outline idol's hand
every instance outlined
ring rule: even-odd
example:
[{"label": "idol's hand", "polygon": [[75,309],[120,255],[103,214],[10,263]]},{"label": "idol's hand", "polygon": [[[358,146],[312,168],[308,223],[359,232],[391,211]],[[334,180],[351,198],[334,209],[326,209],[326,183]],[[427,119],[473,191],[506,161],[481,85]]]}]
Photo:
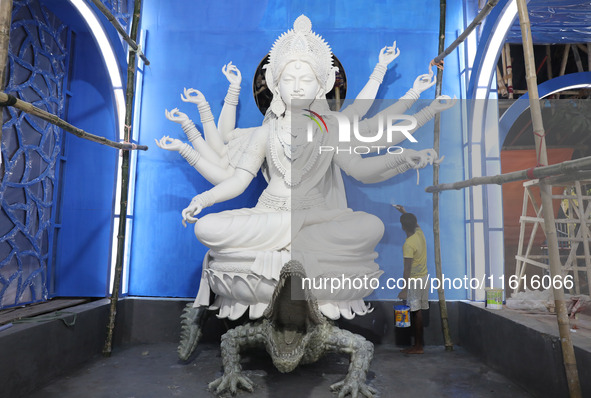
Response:
[{"label": "idol's hand", "polygon": [[421,93],[433,86],[436,82],[436,77],[431,71],[431,73],[418,76],[415,80],[413,84],[413,89],[416,90]]},{"label": "idol's hand", "polygon": [[394,41],[392,46],[386,46],[382,48],[379,54],[379,64],[382,64],[386,66],[388,65],[395,59],[400,55],[400,51],[396,46],[396,41]]},{"label": "idol's hand", "polygon": [[212,198],[211,193],[208,191],[195,196],[192,200],[189,206],[182,211],[183,220],[182,223],[186,228],[186,222],[193,223],[197,222],[198,219],[195,216],[199,214],[203,209],[210,206],[216,202]]},{"label": "idol's hand", "polygon": [[164,136],[159,140],[155,139],[157,146],[163,149],[171,151],[180,151],[184,144],[183,142],[177,139],[170,138],[169,136]]},{"label": "idol's hand", "polygon": [[428,149],[417,151],[410,149],[405,149],[403,153],[405,156],[405,160],[410,164],[412,168],[416,169],[425,168],[428,164],[432,165],[438,158],[438,154],[432,149]]},{"label": "idol's hand", "polygon": [[454,95],[453,99],[446,95],[442,95],[438,97],[429,105],[435,112],[441,112],[448,109],[452,107],[456,104],[457,100]]},{"label": "idol's hand", "polygon": [[228,64],[223,66],[222,71],[222,72],[226,77],[232,86],[233,85],[240,86],[242,78],[241,73],[237,67],[230,62]]},{"label": "idol's hand", "polygon": [[199,195],[194,197],[189,206],[182,211],[182,215],[183,219],[182,223],[185,228],[187,222],[192,224],[199,220],[195,216],[199,214],[203,210],[204,206],[199,199]]},{"label": "idol's hand", "polygon": [[165,110],[165,114],[168,120],[178,123],[182,125],[190,121],[189,117],[184,113],[179,111],[177,107],[171,110],[172,111]]},{"label": "idol's hand", "polygon": [[181,100],[185,102],[188,102],[193,103],[199,106],[204,104],[207,102],[205,96],[198,90],[192,88],[186,89],[188,88],[184,88],[183,94],[181,94]]},{"label": "idol's hand", "polygon": [[420,154],[425,157],[426,162],[431,165],[436,164],[438,164],[442,162],[444,158],[442,155],[441,159],[438,154],[434,149],[430,148],[431,149],[426,149],[419,151]]}]

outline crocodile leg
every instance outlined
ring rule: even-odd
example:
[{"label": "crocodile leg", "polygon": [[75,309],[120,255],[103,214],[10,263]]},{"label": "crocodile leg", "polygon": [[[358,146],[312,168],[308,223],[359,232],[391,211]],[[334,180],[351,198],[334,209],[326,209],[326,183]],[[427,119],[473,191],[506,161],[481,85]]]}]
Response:
[{"label": "crocodile leg", "polygon": [[219,378],[210,383],[208,387],[212,390],[219,394],[229,389],[232,395],[236,394],[239,387],[250,392],[254,390],[254,383],[247,377],[242,374],[242,369],[240,363],[240,350],[245,347],[265,344],[265,336],[262,325],[258,324],[245,324],[230,330],[223,335],[221,341],[221,352],[224,374]]},{"label": "crocodile leg", "polygon": [[331,390],[339,393],[337,397],[342,398],[349,394],[355,398],[360,396],[364,396],[370,398],[377,394],[377,390],[369,386],[365,383],[367,374],[373,355],[374,349],[373,344],[361,336],[339,328],[333,325],[325,343],[325,349],[328,351],[350,354],[350,363],[347,375],[343,381],[331,385]]}]

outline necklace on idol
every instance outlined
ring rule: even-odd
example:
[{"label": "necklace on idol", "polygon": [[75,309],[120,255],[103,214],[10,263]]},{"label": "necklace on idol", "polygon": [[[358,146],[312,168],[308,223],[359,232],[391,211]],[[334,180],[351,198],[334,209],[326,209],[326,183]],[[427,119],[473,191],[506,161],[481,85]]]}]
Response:
[{"label": "necklace on idol", "polygon": [[[307,142],[304,130],[298,129],[294,135],[291,129],[287,130],[286,126],[279,126],[275,121],[270,138],[270,151],[273,164],[282,175],[286,184],[293,187],[300,184],[304,176],[310,172],[318,160],[319,152],[315,148],[314,142],[310,143]],[[313,152],[302,168],[293,167],[293,162],[300,158],[308,147]],[[287,166],[283,164],[278,153],[277,142],[281,145],[283,152],[289,163]],[[287,143],[285,137],[287,136],[293,142]],[[324,135],[322,135],[320,145],[324,143]]]}]

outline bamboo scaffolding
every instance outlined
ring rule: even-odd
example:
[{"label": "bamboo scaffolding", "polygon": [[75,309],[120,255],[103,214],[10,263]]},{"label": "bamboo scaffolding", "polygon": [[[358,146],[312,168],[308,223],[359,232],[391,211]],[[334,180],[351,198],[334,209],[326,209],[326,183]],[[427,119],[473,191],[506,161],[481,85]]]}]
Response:
[{"label": "bamboo scaffolding", "polygon": [[569,175],[564,175],[554,176],[546,178],[546,182],[552,185],[562,185],[571,182],[579,180],[587,180],[591,179],[591,171],[577,171],[567,174]]},{"label": "bamboo scaffolding", "polygon": [[[583,241],[583,245],[584,253],[587,275],[587,283],[591,282],[591,255],[589,247],[589,232],[586,215],[587,211],[584,206],[584,201],[582,193],[582,189],[580,181],[576,181],[575,186],[577,195],[578,213],[580,221],[580,225],[579,232]],[[578,271],[574,272],[578,275]]]},{"label": "bamboo scaffolding", "polygon": [[[515,257],[517,261],[516,266],[516,275],[519,275],[518,285],[514,292],[518,292],[524,279],[520,278],[525,274],[526,262],[525,260],[530,254],[538,228],[541,223],[535,222],[532,229],[526,250],[525,255],[522,256],[523,252],[522,248],[526,225],[526,221],[523,216],[520,219],[520,232],[519,247],[517,256]],[[525,184],[522,214],[527,214],[527,209],[528,197],[531,202],[537,218],[543,220],[540,216],[542,210],[536,201],[531,189],[531,185],[526,183]]]},{"label": "bamboo scaffolding", "polygon": [[482,9],[477,15],[471,23],[458,38],[443,51],[441,51],[439,55],[433,59],[432,63],[436,65],[440,64],[442,60],[454,50],[456,49],[458,45],[462,43],[467,37],[482,21],[490,12],[494,6],[498,3],[499,0],[489,0]]},{"label": "bamboo scaffolding", "polygon": [[[563,95],[582,95],[584,90],[568,90],[564,91],[560,91],[560,94]],[[514,93],[517,94],[525,94],[529,91],[527,90],[514,90]]]},{"label": "bamboo scaffolding", "polygon": [[[591,279],[591,252],[588,247],[591,240],[591,232],[587,221],[591,212],[591,196],[583,194],[582,181],[589,184],[591,180],[585,179],[572,181],[568,185],[574,189],[574,194],[551,194],[552,200],[557,201],[568,200],[568,210],[565,214],[565,218],[555,219],[555,229],[562,231],[562,236],[556,240],[568,244],[560,246],[563,251],[560,255],[561,262],[564,257],[566,262],[561,263],[561,275],[565,276],[571,270],[574,281],[573,288],[568,290],[573,294],[588,294],[588,290],[585,292],[581,291],[580,272],[584,273],[583,285],[588,287],[588,283]],[[549,270],[548,260],[549,254],[531,254],[532,245],[537,236],[538,226],[543,225],[544,219],[541,215],[541,209],[536,200],[531,188],[539,184],[538,180],[524,182],[524,192],[522,214],[520,218],[520,236],[518,250],[516,257],[516,269],[515,274],[519,282],[513,292],[515,293],[521,290],[521,286],[525,279],[525,272],[526,264],[546,270]],[[524,255],[524,236],[528,225],[532,225],[529,235],[529,241]],[[535,217],[527,216],[528,204],[531,204],[536,214]],[[578,250],[582,243],[584,255],[577,255]],[[568,184],[549,184],[545,181],[549,185],[564,187]],[[585,266],[580,266],[578,260],[584,260]],[[564,250],[568,250],[568,254],[564,254]]]},{"label": "bamboo scaffolding", "polygon": [[[117,239],[117,245],[116,260],[113,290],[110,300],[110,311],[109,320],[107,328],[107,336],[103,350],[103,356],[111,356],[113,334],[117,310],[117,306],[122,276],[125,248],[125,242],[129,186],[129,163],[130,155],[129,151],[122,152],[122,160],[121,171],[122,177],[119,219],[119,225]],[[125,125],[125,140],[129,141],[131,133],[131,127],[133,111],[133,100],[135,92],[136,56],[137,52],[130,50],[128,56]],[[135,0],[131,29],[131,36],[132,40],[136,41],[141,9],[141,0]]]},{"label": "bamboo scaffolding", "polygon": [[[439,209],[439,196],[436,192],[433,196],[433,223],[434,245],[434,254],[436,275],[439,280],[443,280],[441,254],[440,228]],[[439,302],[443,337],[446,351],[453,351],[453,343],[450,335],[447,306],[445,296],[445,292],[443,286],[439,286],[437,290]],[[445,46],[446,5],[446,0],[440,0],[440,18],[439,39],[438,52],[443,53]],[[440,114],[437,113],[434,120],[434,150],[439,154],[440,146]],[[441,94],[442,86],[443,69],[437,68],[437,80],[435,94],[436,99]],[[439,164],[433,164],[433,183],[437,184],[439,180]]]},{"label": "bamboo scaffolding", "polygon": [[584,71],[581,58],[578,50],[578,46],[571,46],[571,47],[577,68],[578,72],[584,72]]},{"label": "bamboo scaffolding", "polygon": [[505,53],[505,55],[507,67],[507,82],[508,98],[513,100],[514,96],[513,82],[512,73],[512,62],[509,43],[506,43],[503,50]]},{"label": "bamboo scaffolding", "polygon": [[12,10],[13,6],[13,0],[3,0],[0,4],[0,90],[4,90],[6,75],[6,67],[8,56]]},{"label": "bamboo scaffolding", "polygon": [[[3,91],[5,87],[6,73],[6,68],[8,56],[11,23],[11,19],[13,4],[12,0],[0,1],[0,91]],[[2,153],[0,150],[0,179],[1,181],[4,175]],[[0,119],[0,148],[1,149],[2,136],[3,116]]]},{"label": "bamboo scaffolding", "polygon": [[500,68],[497,65],[497,83],[499,95],[503,96],[504,97],[508,96],[508,93],[506,85]]},{"label": "bamboo scaffolding", "polygon": [[507,66],[505,52],[503,47],[501,54],[502,73],[502,77],[505,85],[507,85]]},{"label": "bamboo scaffolding", "polygon": [[563,76],[565,73],[571,44],[566,44],[564,50],[560,68],[559,76]]},{"label": "bamboo scaffolding", "polygon": [[550,80],[551,80],[553,76],[552,65],[551,49],[550,45],[546,45],[545,48],[547,60],[547,79]]},{"label": "bamboo scaffolding", "polygon": [[91,0],[94,4],[105,16],[111,23],[115,28],[121,36],[128,44],[140,57],[146,65],[150,65],[150,63],[137,44],[135,39],[131,39],[125,30],[120,24],[117,19],[113,16],[109,9],[99,0]]},{"label": "bamboo scaffolding", "polygon": [[[518,13],[522,35],[527,85],[529,93],[529,100],[538,164],[548,165],[543,123],[538,91],[532,36],[526,0],[517,0]],[[570,333],[570,326],[563,288],[553,287],[553,291],[564,364],[570,397],[575,398],[581,398],[581,390],[574,351]],[[550,275],[552,279],[561,275],[561,267],[556,229],[552,203],[552,194],[551,187],[543,179],[539,182],[544,220],[544,230],[547,242],[550,266]]]},{"label": "bamboo scaffolding", "polygon": [[6,103],[11,99],[14,103],[12,106],[27,113],[40,118],[64,130],[81,138],[104,145],[123,150],[147,150],[149,146],[141,145],[137,145],[127,142],[115,142],[103,137],[89,133],[70,124],[57,116],[35,106],[30,103],[23,101],[3,92],[0,92],[0,103]]},{"label": "bamboo scaffolding", "polygon": [[445,183],[427,187],[425,190],[429,193],[439,192],[447,190],[457,190],[472,186],[488,184],[494,184],[501,185],[508,182],[519,181],[531,179],[536,179],[553,176],[560,176],[568,177],[568,173],[579,172],[584,168],[591,168],[591,156],[552,165],[539,167],[518,171],[492,176],[475,177],[467,180],[451,183]]}]

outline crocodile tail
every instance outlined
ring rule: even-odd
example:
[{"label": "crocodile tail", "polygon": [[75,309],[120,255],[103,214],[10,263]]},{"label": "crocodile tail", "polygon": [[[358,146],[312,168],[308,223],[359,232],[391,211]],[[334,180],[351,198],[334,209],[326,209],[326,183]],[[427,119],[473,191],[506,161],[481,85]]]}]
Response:
[{"label": "crocodile tail", "polygon": [[184,361],[188,360],[191,355],[197,347],[198,343],[202,336],[202,327],[205,320],[205,314],[208,310],[199,307],[194,308],[192,302],[186,305],[181,315],[181,331],[180,342],[177,350],[179,358]]}]

